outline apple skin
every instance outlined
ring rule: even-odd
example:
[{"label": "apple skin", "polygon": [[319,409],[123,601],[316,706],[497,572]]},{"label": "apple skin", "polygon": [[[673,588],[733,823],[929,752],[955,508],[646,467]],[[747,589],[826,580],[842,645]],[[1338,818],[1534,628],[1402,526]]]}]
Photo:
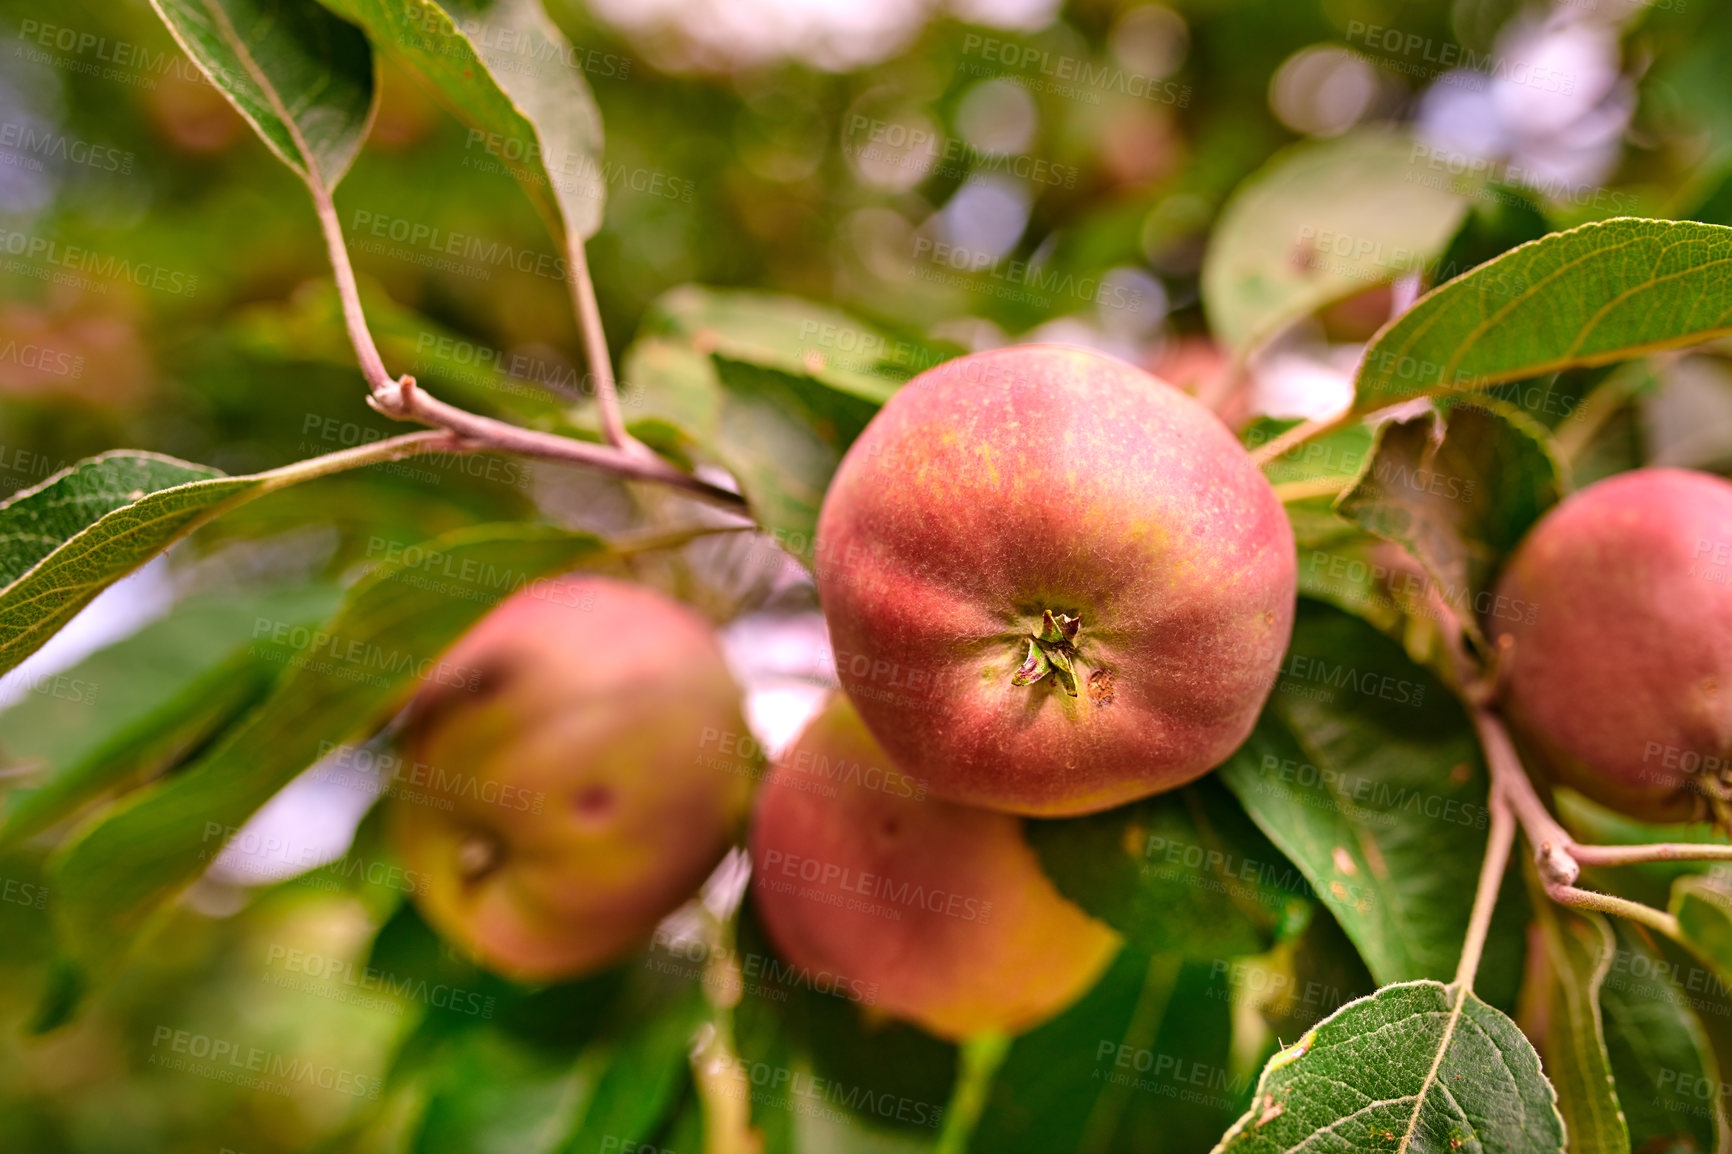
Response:
[{"label": "apple skin", "polygon": [[1520,543],[1501,575],[1487,629],[1500,648],[1497,665],[1498,703],[1516,732],[1562,782],[1634,819],[1675,822],[1706,816],[1708,795],[1725,790],[1732,736],[1732,483],[1710,474],[1670,468],[1649,468],[1621,474],[1583,488],[1546,514]]},{"label": "apple skin", "polygon": [[390,802],[387,828],[403,863],[431,881],[416,902],[435,930],[497,972],[528,981],[564,980],[602,969],[648,942],[658,921],[691,897],[728,848],[750,809],[751,766],[730,774],[702,754],[722,734],[746,735],[739,695],[709,625],[696,612],[650,589],[606,578],[579,575],[512,596],[471,630],[445,657],[445,668],[475,671],[476,687],[430,686],[411,706],[406,727],[407,787]]},{"label": "apple skin", "polygon": [[[1102,810],[1187,783],[1224,761],[1244,741],[1277,676],[1295,611],[1296,555],[1289,521],[1271,486],[1225,426],[1185,393],[1119,360],[1089,350],[1032,344],[965,356],[921,374],[895,394],[848,450],[820,510],[815,570],[842,685],[894,760],[946,799],[1028,815],[1067,816]],[[1028,686],[1011,683],[1047,610],[1081,617],[1075,644],[1076,697],[1050,675]]]},{"label": "apple skin", "polygon": [[1063,1010],[1091,987],[1119,948],[1118,936],[1058,893],[1022,835],[1020,818],[925,797],[921,783],[896,769],[846,698],[837,694],[781,759],[759,791],[750,841],[754,906],[772,944],[786,960],[813,972],[828,971],[872,992],[866,1005],[952,1041],[989,1032],[1022,1032]]}]

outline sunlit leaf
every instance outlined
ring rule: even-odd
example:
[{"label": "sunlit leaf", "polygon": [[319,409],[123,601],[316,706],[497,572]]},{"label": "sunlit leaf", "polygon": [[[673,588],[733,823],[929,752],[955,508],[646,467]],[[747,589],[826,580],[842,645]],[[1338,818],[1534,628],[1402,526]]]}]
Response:
[{"label": "sunlit leaf", "polygon": [[1726,287],[1732,263],[1732,227],[1679,221],[1615,218],[1537,239],[1437,288],[1384,330],[1368,345],[1356,378],[1355,411],[1369,412],[1410,397],[1446,391],[1483,390],[1571,367],[1606,364],[1646,353],[1696,344],[1732,333],[1732,291]]},{"label": "sunlit leaf", "polygon": [[578,241],[595,234],[602,220],[607,182],[600,163],[603,135],[600,115],[568,41],[535,0],[452,0],[442,6],[429,0],[320,0],[325,6],[364,27],[379,46],[398,54],[427,79],[443,98],[480,136],[471,142],[512,172],[558,237],[568,232]]},{"label": "sunlit leaf", "polygon": [[1212,330],[1222,342],[1237,349],[1251,346],[1329,303],[1423,269],[1448,244],[1466,208],[1466,201],[1415,158],[1416,142],[1383,132],[1366,132],[1296,145],[1276,155],[1241,185],[1222,212],[1205,257],[1201,288]]}]

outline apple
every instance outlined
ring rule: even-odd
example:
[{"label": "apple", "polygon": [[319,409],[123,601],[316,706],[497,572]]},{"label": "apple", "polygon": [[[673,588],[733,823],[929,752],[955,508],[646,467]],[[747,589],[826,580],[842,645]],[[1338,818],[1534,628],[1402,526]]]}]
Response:
[{"label": "apple", "polygon": [[1671,468],[1646,468],[1604,479],[1575,493],[1545,515],[1523,539],[1502,572],[1486,629],[1499,648],[1496,662],[1498,703],[1517,733],[1566,785],[1631,817],[1651,821],[1691,820],[1718,810],[1732,780],[1732,543],[1732,483],[1710,474]]},{"label": "apple", "polygon": [[847,699],[837,694],[780,759],[758,794],[750,841],[754,906],[773,946],[788,962],[870,992],[863,1000],[880,1013],[915,1023],[934,1035],[956,1041],[982,1033],[1024,1031],[1064,1009],[1087,991],[1117,951],[1118,937],[1058,893],[1022,835],[1020,819],[1007,814],[945,802],[926,794],[922,782],[894,766]]},{"label": "apple", "polygon": [[1224,761],[1247,735],[1275,680],[1295,611],[1296,559],[1293,536],[1280,501],[1247,453],[1214,415],[1180,390],[1108,355],[1082,349],[1033,344],[960,357],[917,376],[890,399],[846,453],[822,504],[814,569],[842,686],[892,758],[946,799],[1030,815],[1062,816],[1102,810],[1187,783]]},{"label": "apple", "polygon": [[439,933],[500,973],[530,981],[563,980],[605,968],[648,942],[658,921],[691,897],[731,844],[747,813],[754,766],[703,755],[721,736],[746,736],[739,694],[708,623],[687,607],[647,588],[607,578],[581,575],[513,595],[480,622],[443,659],[458,684],[427,687],[408,710],[404,746],[409,766],[393,785],[387,829],[406,866],[431,880],[418,906]]}]

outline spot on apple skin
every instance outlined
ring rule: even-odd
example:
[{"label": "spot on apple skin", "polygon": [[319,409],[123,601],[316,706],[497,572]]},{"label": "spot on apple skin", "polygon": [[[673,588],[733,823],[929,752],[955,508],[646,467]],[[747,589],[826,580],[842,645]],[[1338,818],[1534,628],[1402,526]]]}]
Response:
[{"label": "spot on apple skin", "polygon": [[1111,671],[1103,668],[1095,670],[1088,679],[1087,687],[1090,700],[1098,707],[1110,706],[1116,697],[1115,677]]},{"label": "spot on apple skin", "polygon": [[592,784],[580,791],[574,799],[574,808],[581,818],[594,822],[604,821],[616,809],[618,800],[614,791],[606,785]]}]

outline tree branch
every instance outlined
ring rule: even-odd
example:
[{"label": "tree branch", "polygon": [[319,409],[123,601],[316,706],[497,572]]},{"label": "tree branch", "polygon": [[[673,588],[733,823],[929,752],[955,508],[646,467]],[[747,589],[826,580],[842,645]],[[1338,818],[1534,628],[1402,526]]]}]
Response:
[{"label": "tree branch", "polygon": [[[1688,847],[1585,847],[1577,844],[1543,804],[1522,766],[1513,744],[1501,721],[1485,705],[1473,709],[1474,720],[1485,752],[1492,779],[1492,790],[1507,799],[1535,851],[1536,864],[1547,895],[1561,904],[1618,915],[1648,926],[1676,940],[1682,937],[1676,917],[1646,905],[1612,895],[1577,888],[1581,862],[1595,857],[1616,858],[1622,849],[1683,849]],[[1627,860],[1679,860],[1677,855],[1667,859],[1631,858]],[[1609,860],[1599,864],[1622,864]]]},{"label": "tree branch", "polygon": [[1534,847],[1542,881],[1548,884],[1573,885],[1579,876],[1579,866],[1569,851],[1574,848],[1573,839],[1545,807],[1520,763],[1516,750],[1500,719],[1485,706],[1473,709],[1473,717],[1488,764],[1493,790],[1499,792],[1512,808],[1524,832]]},{"label": "tree branch", "polygon": [[643,457],[618,448],[532,430],[468,412],[438,400],[419,388],[413,377],[405,376],[370,395],[369,404],[379,412],[398,420],[412,420],[451,431],[478,448],[492,448],[519,455],[587,466],[626,479],[658,482],[679,489],[735,511],[744,511],[744,500],[737,494],[682,472],[645,449]]},{"label": "tree branch", "polygon": [[[621,478],[665,484],[737,512],[744,512],[745,500],[737,494],[682,472],[633,439],[602,445],[528,429],[466,411],[436,399],[418,387],[411,375],[392,380],[372,339],[359,298],[358,288],[331,194],[315,174],[308,181],[334,273],[350,340],[370,389],[369,405],[383,414],[397,420],[415,421],[454,433],[470,450],[491,449],[523,456],[585,466]],[[602,375],[596,374],[598,401],[602,402],[605,427],[608,411],[623,437],[604,338],[599,354]],[[592,374],[598,356],[590,347]],[[599,318],[596,314],[594,332],[599,338]]]}]

